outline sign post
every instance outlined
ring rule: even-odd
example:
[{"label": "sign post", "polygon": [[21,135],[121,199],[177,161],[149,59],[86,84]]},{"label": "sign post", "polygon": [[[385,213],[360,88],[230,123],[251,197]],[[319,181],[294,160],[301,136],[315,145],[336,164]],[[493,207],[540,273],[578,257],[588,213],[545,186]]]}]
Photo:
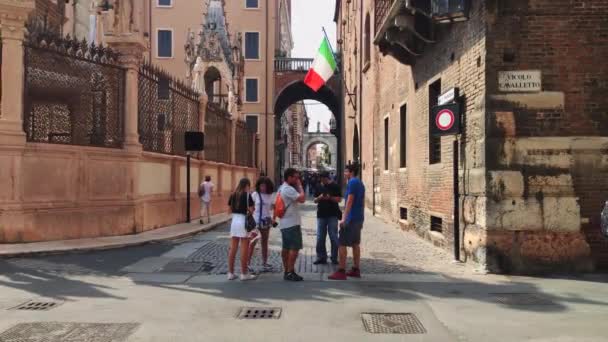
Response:
[{"label": "sign post", "polygon": [[453,88],[439,97],[439,105],[433,108],[429,119],[429,132],[430,136],[437,136],[454,135],[455,137],[453,144],[453,196],[454,200],[453,207],[454,212],[453,216],[454,224],[454,258],[456,262],[460,262],[460,242],[459,187],[459,141],[458,136],[461,132],[461,105],[457,102],[458,98],[458,88]]}]

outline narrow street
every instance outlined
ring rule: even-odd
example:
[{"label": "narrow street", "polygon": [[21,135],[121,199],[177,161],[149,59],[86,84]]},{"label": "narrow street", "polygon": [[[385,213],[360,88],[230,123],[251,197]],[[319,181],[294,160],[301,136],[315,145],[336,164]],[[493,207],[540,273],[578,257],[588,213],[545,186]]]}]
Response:
[{"label": "narrow street", "polygon": [[[225,277],[228,236],[227,226],[183,240],[100,252],[3,260],[0,264],[0,306],[4,311],[0,323],[0,341],[20,341],[26,331],[33,336],[50,335],[49,341],[64,341],[66,329],[86,331],[93,337],[81,341],[101,341],[98,329],[102,329],[115,341],[311,341],[319,340],[388,341],[574,341],[604,341],[603,319],[608,313],[608,278],[600,276],[590,279],[540,279],[476,274],[472,267],[452,264],[450,254],[373,217],[367,220],[363,235],[362,279],[337,282],[326,281],[331,266],[319,267],[312,266],[315,223],[315,207],[308,203],[303,209],[305,249],[299,263],[299,271],[306,280],[301,283],[287,283],[282,280],[278,251],[279,245],[278,231],[272,231],[271,241],[273,272],[263,274],[254,282],[227,281]],[[389,329],[421,327],[423,334],[371,334],[365,331],[365,313],[413,313],[421,325],[402,324],[394,321],[374,326]],[[236,318],[243,307],[282,309],[280,318],[253,322]],[[48,310],[25,311],[12,309],[30,300],[58,304]],[[17,336],[7,329],[21,323],[33,323],[28,329],[19,328]],[[88,322],[92,324],[75,327],[60,322]],[[568,327],[555,326],[555,321],[569,321]]]}]

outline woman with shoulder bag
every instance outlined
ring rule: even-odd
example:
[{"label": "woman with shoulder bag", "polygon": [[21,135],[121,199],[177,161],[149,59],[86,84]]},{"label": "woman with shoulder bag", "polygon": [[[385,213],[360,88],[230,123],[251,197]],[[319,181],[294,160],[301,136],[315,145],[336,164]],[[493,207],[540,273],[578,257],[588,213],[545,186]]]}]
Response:
[{"label": "woman with shoulder bag", "polygon": [[[272,266],[268,262],[268,249],[270,228],[272,227],[271,208],[273,200],[274,186],[273,182],[268,177],[261,177],[256,184],[256,191],[251,195],[255,205],[253,216],[256,222],[257,231],[253,231],[254,236],[251,241],[249,252],[249,264],[251,263],[258,239],[261,237],[261,245],[263,266],[263,271],[266,272],[272,271]],[[254,273],[254,271],[250,265],[249,270],[250,273]]]},{"label": "woman with shoulder bag", "polygon": [[239,278],[243,281],[252,280],[256,279],[256,276],[248,273],[248,262],[250,238],[250,233],[251,229],[256,227],[251,227],[251,217],[254,207],[254,203],[249,193],[251,184],[248,178],[242,178],[235,191],[230,197],[228,204],[232,215],[232,219],[230,231],[231,240],[231,244],[228,257],[228,265],[229,271],[228,276],[228,280],[233,280],[237,278],[235,274],[234,267],[237,252],[240,248],[241,274]]}]

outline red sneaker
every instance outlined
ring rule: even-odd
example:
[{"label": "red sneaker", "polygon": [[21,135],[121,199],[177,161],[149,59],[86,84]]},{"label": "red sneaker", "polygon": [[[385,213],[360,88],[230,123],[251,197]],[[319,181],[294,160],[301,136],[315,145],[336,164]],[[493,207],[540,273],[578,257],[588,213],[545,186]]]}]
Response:
[{"label": "red sneaker", "polygon": [[347,280],[347,276],[344,270],[339,270],[337,271],[329,276],[328,275],[328,279],[333,280]]},{"label": "red sneaker", "polygon": [[352,268],[349,272],[346,273],[346,276],[349,277],[357,278],[361,278],[361,274],[359,269]]}]

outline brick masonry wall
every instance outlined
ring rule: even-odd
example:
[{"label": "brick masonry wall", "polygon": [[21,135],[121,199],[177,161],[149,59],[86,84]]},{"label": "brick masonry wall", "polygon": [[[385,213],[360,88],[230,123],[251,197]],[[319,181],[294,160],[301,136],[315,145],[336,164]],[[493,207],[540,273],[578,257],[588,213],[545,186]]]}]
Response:
[{"label": "brick masonry wall", "polygon": [[[453,248],[453,137],[442,137],[441,142],[441,163],[429,165],[429,85],[441,78],[441,93],[453,87],[460,87],[467,118],[465,131],[460,140],[465,152],[461,156],[461,168],[482,169],[484,164],[483,142],[484,136],[484,121],[483,117],[485,70],[485,50],[483,4],[477,3],[473,9],[470,21],[439,28],[436,44],[429,45],[413,67],[403,65],[390,56],[382,56],[377,48],[373,47],[371,66],[364,76],[364,121],[372,120],[374,141],[373,160],[369,157],[371,153],[364,154],[364,163],[369,164],[375,163],[376,212],[387,221],[400,222],[400,208],[408,208],[408,218],[406,227],[431,240],[437,245],[449,249]],[[403,104],[407,106],[407,168],[400,168],[400,108]],[[389,118],[389,170],[384,170],[384,118]],[[443,234],[430,233],[430,216],[440,217],[443,221]],[[468,188],[466,181],[460,192]]]},{"label": "brick masonry wall", "polygon": [[[572,223],[571,229],[579,233],[578,239],[587,240],[588,246],[579,243],[579,258],[590,249],[592,258],[598,268],[608,267],[608,240],[599,235],[599,213],[603,204],[608,198],[608,135],[608,64],[605,59],[608,54],[608,1],[548,0],[530,0],[500,1],[488,1],[488,124],[488,143],[487,148],[488,168],[493,170],[522,172],[524,192],[522,197],[510,196],[516,200],[539,201],[542,209],[546,207],[548,189],[554,192],[548,195],[558,199],[576,197],[580,212],[581,225]],[[532,70],[542,71],[543,92],[537,98],[545,101],[550,94],[558,94],[563,100],[550,101],[544,106],[519,98],[513,101],[498,97],[498,72],[505,70]],[[514,163],[508,162],[504,152],[508,146],[529,137],[541,138],[535,148],[542,153],[543,158],[531,158],[530,148],[518,150],[512,160],[521,160]],[[556,187],[529,192],[533,180],[546,176],[562,175],[562,179],[572,178],[568,187],[556,193]],[[545,226],[534,234],[541,235],[545,232],[547,241],[559,241]],[[571,256],[562,256],[559,251],[546,251],[554,263]],[[511,227],[515,230],[525,230],[526,226]]]}]

